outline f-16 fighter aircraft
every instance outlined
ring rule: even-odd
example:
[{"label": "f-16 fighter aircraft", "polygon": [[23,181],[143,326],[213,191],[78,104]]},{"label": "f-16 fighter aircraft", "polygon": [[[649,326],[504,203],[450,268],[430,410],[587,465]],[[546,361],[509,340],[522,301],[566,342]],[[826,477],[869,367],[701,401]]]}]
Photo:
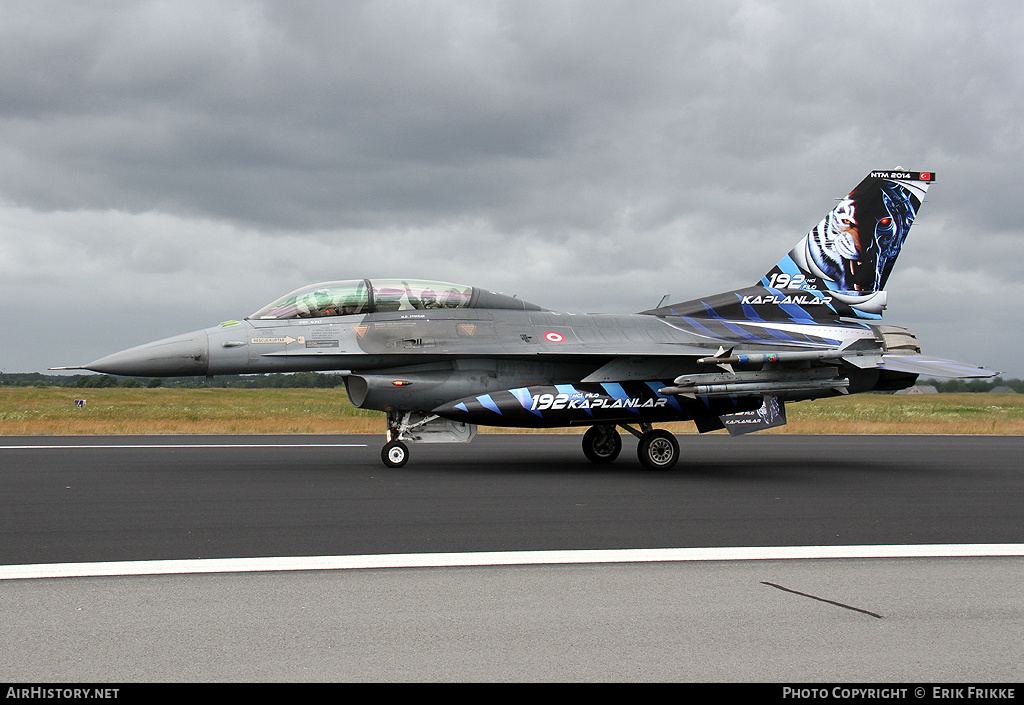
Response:
[{"label": "f-16 fighter aircraft", "polygon": [[757,282],[749,287],[632,314],[562,314],[510,296],[467,285],[407,279],[362,279],[324,282],[297,289],[243,319],[121,351],[77,368],[118,375],[151,377],[307,371],[340,371],[352,405],[386,412],[386,437],[381,457],[387,466],[402,467],[410,458],[409,442],[470,442],[479,425],[506,427],[590,427],[582,437],[583,453],[596,464],[614,461],[622,448],[619,428],[637,436],[639,461],[648,469],[665,470],[676,464],[680,449],[674,435],[652,424],[692,419],[700,433],[721,429],[743,433],[785,424],[785,403],[876,390],[896,390],[912,386],[919,375],[986,378],[996,373],[969,365],[922,355],[916,337],[907,329],[878,323],[886,303],[885,284],[935,173],[898,169],[872,172]]}]

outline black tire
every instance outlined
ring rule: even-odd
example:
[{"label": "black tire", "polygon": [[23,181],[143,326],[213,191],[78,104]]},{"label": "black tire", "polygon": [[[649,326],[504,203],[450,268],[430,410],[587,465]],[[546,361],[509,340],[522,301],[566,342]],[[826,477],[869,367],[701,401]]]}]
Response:
[{"label": "black tire", "polygon": [[400,441],[391,441],[384,446],[381,453],[382,460],[387,467],[394,468],[399,468],[405,465],[409,458],[409,450],[406,444]]},{"label": "black tire", "polygon": [[618,456],[622,447],[621,436],[613,426],[592,426],[584,433],[582,442],[584,455],[592,462],[596,464],[605,464],[613,462]]},{"label": "black tire", "polygon": [[673,467],[679,459],[679,445],[673,434],[662,429],[656,429],[642,435],[638,445],[638,456],[641,463],[646,469],[665,471]]}]

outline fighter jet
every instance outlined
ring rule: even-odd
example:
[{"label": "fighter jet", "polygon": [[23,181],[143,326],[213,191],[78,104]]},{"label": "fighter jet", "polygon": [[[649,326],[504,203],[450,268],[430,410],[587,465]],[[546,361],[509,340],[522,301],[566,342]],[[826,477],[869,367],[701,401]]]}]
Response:
[{"label": "fighter jet", "polygon": [[297,289],[242,319],[125,350],[74,368],[130,377],[202,376],[303,371],[334,371],[343,374],[348,396],[354,406],[386,412],[386,440],[380,457],[388,467],[402,467],[410,458],[410,442],[470,442],[480,425],[503,427],[590,427],[582,436],[583,454],[594,463],[612,463],[623,448],[620,429],[637,436],[639,463],[652,470],[669,470],[680,457],[675,435],[653,424],[692,420],[700,433],[724,429],[735,435],[785,424],[785,403],[871,391],[894,391],[912,386],[918,376],[989,377],[996,373],[959,362],[925,356],[911,330],[879,323],[886,305],[885,284],[935,174],[901,169],[871,172],[759,280],[744,288],[630,314],[580,314],[556,312],[511,296],[468,285],[409,279],[359,279],[318,283]]}]

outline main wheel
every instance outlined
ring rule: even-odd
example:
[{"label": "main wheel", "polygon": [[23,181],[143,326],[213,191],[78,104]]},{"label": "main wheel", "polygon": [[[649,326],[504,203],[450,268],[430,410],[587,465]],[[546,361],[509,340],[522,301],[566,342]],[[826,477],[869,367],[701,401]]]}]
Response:
[{"label": "main wheel", "polygon": [[398,468],[404,466],[409,458],[409,451],[407,445],[400,441],[395,440],[387,443],[383,448],[381,454],[382,459],[385,465],[391,468]]},{"label": "main wheel", "polygon": [[643,434],[640,439],[638,446],[638,456],[641,463],[645,468],[652,470],[668,470],[676,464],[679,454],[679,448],[678,443],[673,434],[662,429],[656,429]]},{"label": "main wheel", "polygon": [[582,442],[584,455],[592,462],[598,464],[605,464],[613,462],[618,456],[622,447],[621,436],[613,426],[592,426],[585,432]]}]

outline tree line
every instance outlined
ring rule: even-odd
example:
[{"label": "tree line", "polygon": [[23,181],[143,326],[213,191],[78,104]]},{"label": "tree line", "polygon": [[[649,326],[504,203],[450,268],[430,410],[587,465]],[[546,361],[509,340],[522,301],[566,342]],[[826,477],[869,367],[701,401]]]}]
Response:
[{"label": "tree line", "polygon": [[1024,393],[1024,380],[1016,379],[1006,379],[999,377],[988,379],[959,379],[919,381],[918,384],[927,384],[935,387],[939,392],[946,393],[980,392],[986,393],[1002,387],[1008,388],[1017,393]]},{"label": "tree line", "polygon": [[337,374],[310,372],[276,373],[238,376],[190,377],[156,378],[120,377],[105,374],[49,375],[38,373],[0,373],[0,386],[94,388],[120,387],[125,388],[157,388],[162,387],[185,388],[334,388],[344,384],[343,377]]}]

